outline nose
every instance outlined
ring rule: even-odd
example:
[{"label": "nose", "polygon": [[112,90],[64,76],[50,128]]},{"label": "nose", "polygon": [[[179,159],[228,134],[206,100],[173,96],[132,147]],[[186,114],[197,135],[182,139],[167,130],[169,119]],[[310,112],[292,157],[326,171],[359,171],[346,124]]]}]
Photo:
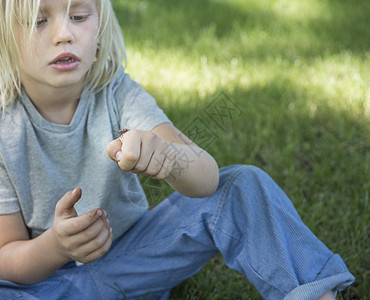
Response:
[{"label": "nose", "polygon": [[70,20],[64,18],[55,22],[53,26],[53,41],[55,45],[62,44],[73,43],[74,41],[74,36],[72,30],[71,25],[68,21]]}]

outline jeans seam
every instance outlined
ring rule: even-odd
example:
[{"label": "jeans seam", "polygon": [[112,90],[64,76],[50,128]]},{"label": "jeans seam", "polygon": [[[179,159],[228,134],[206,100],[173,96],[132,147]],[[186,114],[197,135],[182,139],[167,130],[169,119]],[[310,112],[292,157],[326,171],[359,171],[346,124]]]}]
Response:
[{"label": "jeans seam", "polygon": [[323,266],[321,268],[319,272],[316,276],[314,280],[314,281],[319,280],[327,278],[326,277],[320,278],[319,277],[324,269],[326,268],[329,263],[333,258],[333,256],[334,258],[336,254],[333,253],[327,260]]},{"label": "jeans seam", "polygon": [[246,169],[250,168],[252,166],[248,166],[242,165],[228,178],[225,184],[222,188],[222,190],[217,200],[216,211],[215,215],[214,215],[209,224],[210,232],[213,234],[217,227],[218,222],[221,215],[222,209],[224,205],[225,199],[226,199],[230,189],[235,179],[240,173]]},{"label": "jeans seam", "polygon": [[[251,168],[255,168],[252,166],[246,165],[242,165],[232,173],[228,178],[224,185],[217,201],[217,207],[216,212],[210,223],[210,230],[213,236],[215,232],[218,226],[217,226],[219,221],[226,197],[235,181],[238,176],[244,171]],[[282,294],[285,293],[277,286],[272,282],[268,282],[262,274],[260,274],[248,261],[248,264],[251,269],[259,279],[264,282],[277,291]],[[218,230],[234,239],[234,240],[241,241],[241,239],[235,237],[229,233],[226,232],[219,228]]]},{"label": "jeans seam", "polygon": [[95,287],[99,293],[99,298],[103,300],[104,298],[102,294],[102,292],[99,286],[101,284],[98,281],[99,279],[95,277],[95,271],[93,270],[94,266],[92,263],[91,265],[87,265],[88,275],[89,273],[90,279],[91,277],[93,284],[94,282]]}]

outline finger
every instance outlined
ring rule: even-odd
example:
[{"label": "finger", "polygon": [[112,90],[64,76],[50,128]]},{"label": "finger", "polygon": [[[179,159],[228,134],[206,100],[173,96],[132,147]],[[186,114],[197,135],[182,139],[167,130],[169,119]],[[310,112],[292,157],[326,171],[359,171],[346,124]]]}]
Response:
[{"label": "finger", "polygon": [[165,160],[165,155],[156,153],[154,153],[143,175],[150,177],[154,177],[159,173],[163,166],[163,164]]},{"label": "finger", "polygon": [[175,161],[175,160],[168,157],[166,157],[159,172],[153,178],[160,180],[167,178],[170,175],[174,165]]},{"label": "finger", "polygon": [[118,163],[119,159],[117,159],[117,153],[123,151],[121,150],[122,146],[122,143],[120,139],[121,138],[119,138],[110,142],[107,146],[106,152],[110,159],[117,163]]},{"label": "finger", "polygon": [[95,239],[100,233],[102,230],[106,229],[110,230],[110,223],[108,218],[104,216],[100,217],[100,218],[96,219],[94,223],[92,223],[89,227],[84,230],[77,233],[71,236],[70,237],[70,248],[73,248],[78,247],[90,241]]},{"label": "finger", "polygon": [[153,159],[154,154],[153,151],[153,146],[148,143],[142,143],[141,147],[140,156],[135,166],[132,170],[132,172],[137,173],[146,173],[151,164],[154,164]]},{"label": "finger", "polygon": [[65,235],[71,236],[79,233],[85,230],[91,226],[96,220],[100,218],[104,215],[104,211],[100,209],[96,209],[94,210],[89,212],[83,215],[79,216],[66,220],[63,224],[63,228]]},{"label": "finger", "polygon": [[71,218],[76,216],[77,215],[74,209],[74,206],[81,197],[82,193],[81,189],[77,187],[72,191],[67,192],[58,202],[55,209],[55,216],[58,217]]},{"label": "finger", "polygon": [[[153,156],[153,161],[156,162],[156,165],[153,165],[153,169],[149,170],[147,172],[152,178],[157,179],[163,179],[167,177],[171,172],[173,168],[176,158],[176,151],[174,147],[167,147],[167,146],[159,153],[163,155],[161,155],[155,154],[157,155]],[[150,167],[148,169],[152,167],[150,165]]]},{"label": "finger", "polygon": [[78,261],[85,263],[91,262],[99,258],[108,252],[112,243],[113,237],[112,231],[107,229],[101,232],[94,240],[90,241],[82,246],[79,250],[80,254],[77,258]]},{"label": "finger", "polygon": [[136,130],[131,130],[125,134],[120,137],[120,141],[122,142],[121,154],[116,153],[117,160],[119,160],[118,164],[121,169],[125,171],[130,171],[134,169],[141,156],[142,138],[142,134]]}]

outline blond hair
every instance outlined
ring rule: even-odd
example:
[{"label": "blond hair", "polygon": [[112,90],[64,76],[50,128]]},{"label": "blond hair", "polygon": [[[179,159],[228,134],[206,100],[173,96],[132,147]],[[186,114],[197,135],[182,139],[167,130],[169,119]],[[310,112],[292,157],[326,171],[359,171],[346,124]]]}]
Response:
[{"label": "blond hair", "polygon": [[[29,45],[36,31],[36,26],[41,0],[2,0],[0,10],[0,68],[1,72],[0,87],[0,107],[5,108],[5,106],[15,99],[21,90],[21,83],[19,67],[20,61],[20,55],[16,37],[16,30],[17,26],[21,26],[23,34],[23,38]],[[121,29],[114,13],[110,0],[94,0],[97,8],[99,19],[98,48],[95,61],[88,73],[86,80],[87,88],[93,92],[97,92],[109,84],[118,71],[123,62],[126,62],[125,48]]]}]

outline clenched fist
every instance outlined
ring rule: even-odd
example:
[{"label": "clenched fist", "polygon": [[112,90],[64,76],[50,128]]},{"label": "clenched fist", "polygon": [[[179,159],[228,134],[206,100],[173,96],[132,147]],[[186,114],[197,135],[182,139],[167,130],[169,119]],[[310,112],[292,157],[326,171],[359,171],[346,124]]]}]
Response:
[{"label": "clenched fist", "polygon": [[148,131],[134,130],[130,130],[117,139],[108,144],[107,149],[107,153],[110,158],[117,163],[120,168],[124,171],[129,171],[135,173],[140,173],[145,176],[157,179],[163,179],[170,175],[176,160],[176,148],[170,143],[162,139],[152,132]]}]

